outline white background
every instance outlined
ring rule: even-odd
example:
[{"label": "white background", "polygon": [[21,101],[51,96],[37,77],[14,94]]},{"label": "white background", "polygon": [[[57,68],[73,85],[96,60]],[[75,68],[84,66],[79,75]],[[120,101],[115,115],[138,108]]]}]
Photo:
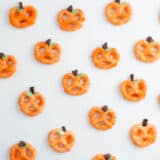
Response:
[{"label": "white background", "polygon": [[[38,10],[38,18],[35,25],[26,29],[16,29],[9,24],[8,19],[8,12],[9,8],[17,4],[17,0],[0,0],[0,51],[13,54],[17,57],[18,64],[16,73],[11,79],[0,79],[0,160],[9,160],[9,150],[10,146],[20,140],[24,140],[31,143],[37,150],[37,160],[51,159],[60,160],[90,160],[96,153],[112,153],[117,156],[118,160],[136,160],[134,159],[157,160],[160,156],[160,136],[158,135],[156,143],[149,147],[144,149],[140,149],[134,146],[131,142],[128,135],[130,127],[135,123],[139,122],[144,118],[148,118],[150,122],[156,125],[160,134],[160,106],[158,106],[156,99],[160,89],[160,61],[150,64],[145,64],[136,60],[133,54],[133,46],[136,41],[152,35],[155,40],[160,40],[160,25],[158,21],[158,14],[160,7],[160,0],[127,0],[131,3],[133,10],[133,16],[131,21],[127,24],[123,26],[117,27],[111,25],[105,20],[104,13],[104,8],[110,0],[23,0],[24,4],[33,4]],[[17,104],[17,100],[21,92],[28,89],[32,85],[39,91],[45,95],[46,101],[46,105],[43,113],[37,117],[31,118],[24,115],[19,109]],[[64,73],[71,71],[78,68],[80,72],[85,72],[90,76],[91,82],[90,88],[88,93],[82,96],[76,97],[66,95],[63,91],[61,84],[61,80]],[[88,123],[87,117],[89,109],[95,105],[103,105],[107,104],[115,110],[117,114],[117,122],[114,128],[108,131],[98,131],[92,128]],[[109,70],[100,70],[94,67],[91,61],[90,55],[93,49],[105,42],[106,40],[111,47],[116,47],[120,53],[121,57],[120,62],[117,68]],[[120,82],[128,78],[129,73],[134,73],[137,78],[144,78],[147,82],[148,90],[146,99],[138,103],[133,103],[125,101],[119,93],[119,86]],[[72,33],[65,32],[59,29],[56,19],[58,11],[66,7],[71,4],[83,9],[86,16],[86,20],[82,29]],[[58,154],[51,149],[47,143],[47,137],[49,130],[65,125],[66,127],[74,132],[76,136],[76,142],[74,148],[70,153]],[[63,53],[60,62],[56,64],[48,66],[38,63],[34,58],[33,54],[34,44],[39,41],[48,39],[46,38],[51,38],[61,45]]]}]

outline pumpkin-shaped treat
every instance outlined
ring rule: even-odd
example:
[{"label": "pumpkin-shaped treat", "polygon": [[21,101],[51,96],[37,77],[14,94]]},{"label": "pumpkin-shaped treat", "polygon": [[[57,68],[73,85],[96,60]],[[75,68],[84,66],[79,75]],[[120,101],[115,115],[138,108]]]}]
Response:
[{"label": "pumpkin-shaped treat", "polygon": [[146,81],[142,79],[136,79],[135,81],[134,76],[132,73],[130,76],[130,79],[128,80],[123,81],[120,86],[120,91],[124,98],[129,101],[139,101],[145,98],[147,90]]},{"label": "pumpkin-shaped treat", "polygon": [[136,146],[141,147],[146,147],[152,144],[156,141],[157,135],[157,131],[155,126],[151,124],[148,124],[148,120],[146,119],[145,118],[142,122],[142,124],[135,124],[130,130],[130,136],[132,141]]},{"label": "pumpkin-shaped treat", "polygon": [[92,60],[95,66],[101,69],[109,69],[117,66],[118,62],[119,62],[120,56],[117,50],[115,49],[117,48],[112,48],[108,47],[107,42],[103,44],[102,47],[99,47],[95,49],[94,50],[91,55]]},{"label": "pumpkin-shaped treat", "polygon": [[131,18],[132,14],[132,10],[130,4],[126,2],[120,2],[120,0],[115,0],[114,2],[110,2],[109,5],[108,3],[105,9],[105,14],[108,21],[114,25],[122,25],[128,22]]},{"label": "pumpkin-shaped treat", "polygon": [[12,55],[7,55],[3,53],[0,53],[0,78],[8,78],[12,76],[16,71],[16,67],[17,63],[16,58]]},{"label": "pumpkin-shaped treat", "polygon": [[13,145],[10,149],[10,160],[35,160],[36,158],[36,149],[30,144],[23,141],[21,141],[18,143]]},{"label": "pumpkin-shaped treat", "polygon": [[48,138],[48,142],[50,147],[57,152],[69,152],[72,148],[75,142],[75,137],[73,133],[71,131],[67,130],[66,129],[64,125],[62,128],[58,129],[54,129],[49,132]]},{"label": "pumpkin-shaped treat", "polygon": [[90,124],[95,128],[101,130],[106,130],[110,129],[115,125],[116,121],[116,115],[114,111],[112,109],[105,105],[106,106],[100,107],[95,107],[91,108],[90,112],[89,110],[89,116],[88,114]]},{"label": "pumpkin-shaped treat", "polygon": [[87,92],[90,84],[90,81],[88,75],[84,73],[78,73],[78,70],[74,70],[74,71],[71,72],[73,73],[68,73],[63,76],[62,83],[64,89],[64,93],[65,92],[68,94],[76,96],[81,95]]},{"label": "pumpkin-shaped treat", "polygon": [[134,52],[136,59],[138,59],[140,61],[147,63],[157,61],[160,57],[160,43],[155,41],[154,41],[152,37],[147,37],[146,40],[141,40],[136,43],[134,47]]},{"label": "pumpkin-shaped treat", "polygon": [[92,160],[116,160],[118,159],[114,156],[108,153],[106,154],[98,154],[93,157]]},{"label": "pumpkin-shaped treat", "polygon": [[59,12],[57,20],[58,20],[58,23],[61,29],[67,31],[74,31],[80,29],[82,27],[84,20],[85,22],[85,17],[83,11],[80,9],[73,9],[73,7],[71,4],[67,9],[63,9]]},{"label": "pumpkin-shaped treat", "polygon": [[49,40],[39,42],[35,45],[34,54],[34,55],[37,61],[38,60],[40,62],[44,64],[53,64],[59,61],[60,59],[61,53],[61,49],[59,44],[54,42],[55,43],[51,43],[51,39],[47,39]]},{"label": "pumpkin-shaped treat", "polygon": [[37,16],[37,10],[32,6],[23,6],[22,2],[19,2],[19,6],[16,6],[10,9],[9,14],[9,20],[12,26],[13,25],[14,27],[21,28],[25,28],[34,24],[36,20]]},{"label": "pumpkin-shaped treat", "polygon": [[34,87],[30,87],[30,90],[29,91],[25,91],[21,94],[19,98],[19,103],[18,101],[21,110],[22,112],[29,116],[35,116],[39,114],[43,111],[45,103],[45,99],[41,93],[37,92],[34,91]]}]

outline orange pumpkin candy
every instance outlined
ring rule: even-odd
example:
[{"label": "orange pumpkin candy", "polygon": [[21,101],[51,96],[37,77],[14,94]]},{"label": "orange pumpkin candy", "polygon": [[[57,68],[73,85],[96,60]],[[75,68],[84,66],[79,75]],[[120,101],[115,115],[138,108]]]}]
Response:
[{"label": "orange pumpkin candy", "polygon": [[14,7],[10,9],[9,14],[9,18],[11,25],[15,26],[13,27],[21,28],[25,28],[34,24],[36,20],[37,16],[37,10],[32,6],[26,6],[24,7],[22,3],[23,2],[19,2],[19,6]]},{"label": "orange pumpkin candy", "polygon": [[95,66],[101,69],[109,69],[117,66],[120,58],[120,56],[117,50],[115,49],[117,48],[110,48],[107,46],[107,42],[103,44],[102,47],[99,47],[95,49],[92,53],[91,57],[93,62]]},{"label": "orange pumpkin candy", "polygon": [[115,125],[116,121],[116,115],[114,111],[111,109],[107,107],[109,106],[104,105],[106,106],[100,107],[94,107],[90,110],[89,115],[88,114],[90,124],[95,128],[101,130],[106,130],[110,129]]},{"label": "orange pumpkin candy", "polygon": [[155,42],[152,37],[147,37],[146,40],[141,40],[136,43],[134,49],[134,53],[137,60],[147,63],[153,62],[157,61],[160,57],[160,44],[159,42]]},{"label": "orange pumpkin candy", "polygon": [[114,25],[122,25],[126,23],[131,19],[132,13],[132,9],[129,3],[125,2],[120,2],[120,0],[115,0],[114,2],[110,2],[106,7],[105,10],[105,14],[108,21]]},{"label": "orange pumpkin candy", "polygon": [[29,116],[35,116],[39,114],[43,111],[45,103],[45,99],[42,94],[34,91],[34,87],[30,87],[30,91],[28,92],[24,91],[20,96],[19,99],[19,103],[18,101],[21,110],[22,112]]},{"label": "orange pumpkin candy", "polygon": [[54,129],[49,132],[48,139],[49,146],[54,150],[58,152],[69,152],[72,148],[75,142],[75,137],[73,133],[71,131],[67,130],[66,129],[64,126],[60,129]]},{"label": "orange pumpkin candy", "polygon": [[68,73],[63,76],[62,83],[64,89],[64,93],[65,92],[68,94],[76,96],[81,95],[87,92],[90,84],[90,81],[88,75],[84,73],[78,73],[78,70],[74,70],[74,71],[71,72],[73,73]]},{"label": "orange pumpkin candy", "polygon": [[3,53],[0,53],[0,78],[8,78],[12,76],[16,71],[16,67],[17,63],[16,58],[12,55],[7,55]]},{"label": "orange pumpkin candy", "polygon": [[116,160],[118,159],[114,156],[108,153],[106,154],[98,154],[95,156],[94,156],[92,160]]},{"label": "orange pumpkin candy", "polygon": [[10,149],[10,160],[35,160],[36,158],[36,151],[34,147],[30,144],[23,141],[21,141],[18,143],[13,145]]},{"label": "orange pumpkin candy", "polygon": [[124,98],[129,101],[139,101],[145,98],[147,90],[147,88],[145,80],[141,79],[137,79],[137,80],[134,79],[134,75],[132,73],[130,76],[130,80],[126,80],[121,83],[120,87],[120,91]]},{"label": "orange pumpkin candy", "polygon": [[155,126],[151,124],[148,124],[148,120],[146,119],[145,118],[142,122],[142,124],[135,124],[130,130],[130,136],[132,141],[136,146],[144,148],[142,147],[146,147],[152,144],[156,141],[157,135],[157,131]]},{"label": "orange pumpkin candy", "polygon": [[34,55],[36,59],[37,60],[42,63],[45,64],[53,64],[59,61],[60,59],[61,53],[61,49],[59,44],[57,43],[51,43],[51,39],[48,39],[48,40],[44,42],[42,41],[43,42],[39,42],[35,45],[34,54]]},{"label": "orange pumpkin candy", "polygon": [[80,29],[82,27],[84,20],[85,22],[85,17],[83,11],[80,9],[73,9],[73,6],[71,5],[66,9],[64,9],[60,11],[57,18],[59,26],[62,30],[69,31],[74,31]]}]

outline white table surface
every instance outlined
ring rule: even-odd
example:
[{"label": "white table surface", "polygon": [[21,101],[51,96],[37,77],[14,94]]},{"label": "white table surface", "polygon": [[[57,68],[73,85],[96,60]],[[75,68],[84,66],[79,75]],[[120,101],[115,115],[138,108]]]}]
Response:
[{"label": "white table surface", "polygon": [[[96,153],[112,153],[117,156],[118,160],[141,160],[157,160],[160,156],[159,147],[160,149],[160,136],[158,135],[156,143],[145,149],[139,149],[132,144],[129,138],[129,129],[135,123],[139,122],[144,118],[148,118],[150,122],[156,125],[160,134],[160,106],[158,106],[156,99],[160,89],[160,61],[150,64],[145,64],[136,60],[133,54],[133,46],[136,41],[152,35],[155,40],[160,40],[160,25],[157,18],[160,7],[160,0],[128,0],[131,4],[133,8],[133,15],[132,19],[128,24],[118,27],[112,26],[105,20],[104,13],[104,8],[110,0],[23,0],[24,4],[34,4],[38,10],[38,18],[35,25],[26,29],[16,29],[9,24],[8,19],[8,10],[17,3],[17,0],[0,0],[0,51],[7,53],[11,53],[17,57],[18,64],[16,73],[11,79],[0,80],[0,160],[9,160],[9,147],[20,140],[24,140],[31,143],[37,150],[37,160],[47,160],[51,159],[60,160],[90,160]],[[17,100],[21,92],[28,89],[31,86],[35,86],[36,90],[41,92],[45,95],[46,101],[46,105],[43,113],[37,117],[31,118],[24,115],[19,109],[17,104]],[[63,91],[61,84],[61,79],[64,73],[71,71],[78,68],[80,72],[88,73],[91,80],[91,85],[88,93],[82,96],[76,97],[66,95]],[[88,123],[87,117],[89,109],[95,105],[103,105],[107,104],[115,110],[117,114],[117,122],[114,128],[108,131],[98,131],[92,128]],[[45,40],[51,38],[60,43],[62,48],[63,53],[60,62],[54,65],[47,66],[39,63],[34,59],[33,54],[34,44],[41,40]],[[119,65],[115,69],[107,70],[100,70],[94,67],[91,61],[90,55],[93,49],[105,42],[106,40],[110,46],[117,48],[120,53],[121,57]],[[83,9],[86,16],[86,20],[82,29],[72,33],[65,32],[59,29],[56,19],[58,11],[66,7],[71,4]],[[119,86],[120,82],[128,78],[129,73],[134,73],[137,78],[144,78],[147,82],[148,90],[146,99],[137,103],[126,102],[119,93]],[[58,154],[49,147],[47,143],[47,137],[49,130],[64,125],[75,133],[76,137],[76,142],[74,147],[71,152],[63,154]]]}]

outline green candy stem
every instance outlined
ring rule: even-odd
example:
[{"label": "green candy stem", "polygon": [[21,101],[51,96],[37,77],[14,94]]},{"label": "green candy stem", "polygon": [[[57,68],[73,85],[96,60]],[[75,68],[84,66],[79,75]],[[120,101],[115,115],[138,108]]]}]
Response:
[{"label": "green candy stem", "polygon": [[65,135],[64,134],[66,131],[66,127],[64,126],[63,125],[59,131],[59,134],[61,135]]},{"label": "green candy stem", "polygon": [[84,76],[83,73],[80,73],[76,76],[79,78],[83,77]]},{"label": "green candy stem", "polygon": [[53,41],[50,45],[50,46],[54,46],[58,44],[54,42]]},{"label": "green candy stem", "polygon": [[32,97],[33,94],[29,91],[27,92],[27,96]]},{"label": "green candy stem", "polygon": [[1,58],[4,60],[8,59],[7,58],[7,55],[5,55]]},{"label": "green candy stem", "polygon": [[21,12],[23,10],[21,8],[17,7],[16,11],[17,9],[17,12]]},{"label": "green candy stem", "polygon": [[128,3],[126,2],[121,2],[121,4],[126,5]]},{"label": "green candy stem", "polygon": [[78,12],[78,10],[77,9],[73,9],[72,13],[75,14],[79,13]]},{"label": "green candy stem", "polygon": [[108,51],[112,50],[112,48],[107,48],[106,51]]},{"label": "green candy stem", "polygon": [[7,55],[3,53],[0,53],[0,58],[3,60],[7,59]]},{"label": "green candy stem", "polygon": [[62,135],[64,135],[64,131],[63,130],[59,130],[59,134]]}]

